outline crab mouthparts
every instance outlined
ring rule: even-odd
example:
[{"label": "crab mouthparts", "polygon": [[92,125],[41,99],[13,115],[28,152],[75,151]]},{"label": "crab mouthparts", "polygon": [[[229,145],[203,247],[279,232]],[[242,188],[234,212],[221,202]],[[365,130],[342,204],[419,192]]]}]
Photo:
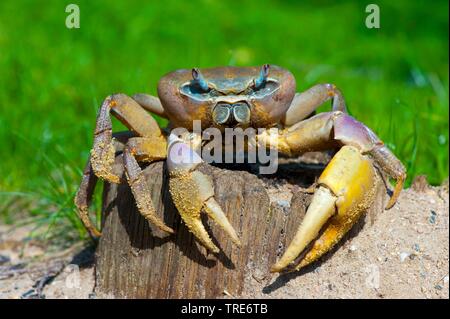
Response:
[{"label": "crab mouthparts", "polygon": [[250,119],[250,109],[247,103],[243,102],[232,103],[234,104],[223,103],[219,103],[214,107],[213,112],[213,119],[216,124],[221,125],[233,126],[240,125],[245,125],[249,123]]}]

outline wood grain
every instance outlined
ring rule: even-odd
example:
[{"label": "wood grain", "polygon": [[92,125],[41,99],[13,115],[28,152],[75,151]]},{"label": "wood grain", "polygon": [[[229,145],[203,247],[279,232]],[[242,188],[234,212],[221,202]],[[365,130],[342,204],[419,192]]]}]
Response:
[{"label": "wood grain", "polygon": [[[158,162],[148,165],[144,170],[156,209],[165,222],[177,232],[173,235],[168,236],[150,225],[138,212],[128,185],[111,185],[105,184],[103,198],[103,218],[102,235],[96,253],[96,293],[125,298],[217,298],[229,294],[236,297],[240,295],[249,276],[262,281],[269,273],[269,268],[284,251],[287,241],[291,240],[304,214],[311,196],[301,191],[301,182],[295,182],[294,174],[288,170],[285,178],[262,177],[245,171],[233,170],[211,167],[209,173],[213,177],[217,201],[222,207],[240,237],[242,244],[241,248],[234,247],[223,231],[204,218],[204,222],[215,243],[222,249],[218,255],[209,254],[197,242],[181,221],[168,193],[168,178],[164,162]],[[318,170],[308,177],[310,184],[317,174]]]}]

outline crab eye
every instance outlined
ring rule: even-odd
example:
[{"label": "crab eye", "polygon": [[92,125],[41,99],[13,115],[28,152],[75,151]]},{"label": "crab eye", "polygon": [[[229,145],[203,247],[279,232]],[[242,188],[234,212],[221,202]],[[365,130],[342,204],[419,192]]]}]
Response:
[{"label": "crab eye", "polygon": [[193,89],[193,91],[197,91],[200,93],[206,93],[210,91],[211,90],[209,87],[207,82],[203,76],[198,68],[193,68],[192,70],[192,74],[193,80],[191,84]]},{"label": "crab eye", "polygon": [[254,89],[258,90],[262,88],[265,84],[267,80],[269,72],[269,68],[270,68],[269,64],[264,64],[261,69],[260,72],[259,77],[254,80]]}]

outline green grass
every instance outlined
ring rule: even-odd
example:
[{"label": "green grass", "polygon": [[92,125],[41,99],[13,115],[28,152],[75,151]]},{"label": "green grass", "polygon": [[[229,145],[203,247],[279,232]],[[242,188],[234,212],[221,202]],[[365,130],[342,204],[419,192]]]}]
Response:
[{"label": "green grass", "polygon": [[292,71],[297,79],[298,91],[320,82],[334,82],[345,94],[351,114],[372,128],[408,167],[409,181],[418,174],[426,174],[431,184],[440,184],[448,175],[448,85],[448,1],[442,1],[377,1],[381,9],[381,29],[367,29],[364,24],[366,1],[317,1],[309,3],[294,1],[140,1],[75,1],[81,9],[81,29],[65,29],[65,1],[32,1],[2,0],[0,4],[0,139],[2,146],[0,173],[0,215],[13,222],[17,205],[11,205],[12,192],[25,193],[21,198],[30,198],[28,210],[44,224],[60,224],[82,232],[81,226],[74,216],[72,199],[91,145],[96,112],[103,98],[111,93],[156,92],[157,81],[164,74],[177,68],[206,67],[221,65],[259,65],[265,63],[278,64]]}]

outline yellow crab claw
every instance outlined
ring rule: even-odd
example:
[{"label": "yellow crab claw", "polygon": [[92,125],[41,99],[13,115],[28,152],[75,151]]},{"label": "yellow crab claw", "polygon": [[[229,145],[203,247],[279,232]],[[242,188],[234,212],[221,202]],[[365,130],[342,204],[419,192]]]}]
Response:
[{"label": "yellow crab claw", "polygon": [[214,198],[214,189],[212,180],[209,176],[197,170],[202,163],[201,158],[190,148],[185,144],[173,138],[169,143],[169,148],[168,167],[170,175],[169,188],[174,203],[184,222],[188,228],[203,245],[212,252],[219,253],[219,248],[212,241],[203,224],[200,216],[202,211],[206,212],[230,237],[235,244],[240,246],[240,242],[236,232],[229,222],[224,212]]},{"label": "yellow crab claw", "polygon": [[370,159],[359,152],[354,146],[343,146],[330,162],[320,177],[318,182],[320,186],[316,191],[305,216],[293,240],[280,260],[271,268],[271,272],[280,272],[296,260],[308,245],[314,241],[311,248],[293,269],[297,270],[315,261],[332,248],[348,231],[357,221],[364,211],[368,209],[374,200],[376,189],[376,184],[378,180]]}]

